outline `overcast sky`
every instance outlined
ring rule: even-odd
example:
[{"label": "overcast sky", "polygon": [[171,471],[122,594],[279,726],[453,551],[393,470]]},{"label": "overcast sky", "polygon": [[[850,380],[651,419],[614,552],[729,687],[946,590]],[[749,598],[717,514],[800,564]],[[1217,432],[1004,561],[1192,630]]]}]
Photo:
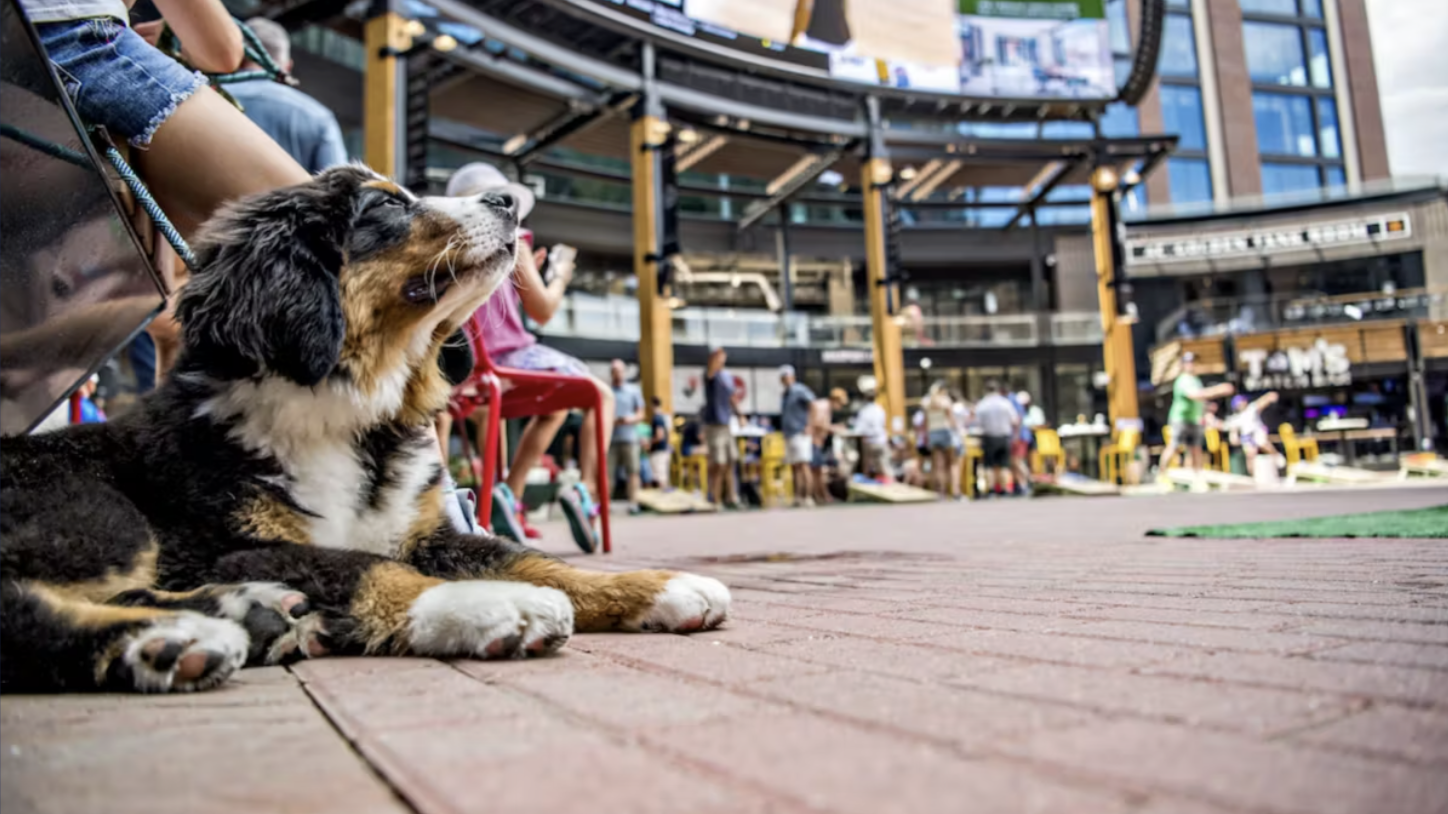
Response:
[{"label": "overcast sky", "polygon": [[1392,172],[1393,176],[1435,175],[1448,176],[1448,3],[1443,0],[1367,0],[1378,80]]}]

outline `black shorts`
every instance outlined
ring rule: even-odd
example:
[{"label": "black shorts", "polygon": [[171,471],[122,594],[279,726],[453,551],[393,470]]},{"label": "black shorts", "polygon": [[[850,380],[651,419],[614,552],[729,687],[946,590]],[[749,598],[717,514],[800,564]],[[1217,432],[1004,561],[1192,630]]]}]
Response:
[{"label": "black shorts", "polygon": [[1010,457],[1011,436],[982,436],[981,440],[984,466],[991,468],[1008,468],[1010,464]]}]

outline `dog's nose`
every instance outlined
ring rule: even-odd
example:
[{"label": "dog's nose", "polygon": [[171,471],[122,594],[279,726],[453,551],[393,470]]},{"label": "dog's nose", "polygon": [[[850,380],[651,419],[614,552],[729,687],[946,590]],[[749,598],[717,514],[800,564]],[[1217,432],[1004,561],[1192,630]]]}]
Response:
[{"label": "dog's nose", "polygon": [[516,215],[518,203],[514,196],[506,192],[496,191],[483,193],[480,197],[482,203],[492,208],[504,211],[511,215]]}]

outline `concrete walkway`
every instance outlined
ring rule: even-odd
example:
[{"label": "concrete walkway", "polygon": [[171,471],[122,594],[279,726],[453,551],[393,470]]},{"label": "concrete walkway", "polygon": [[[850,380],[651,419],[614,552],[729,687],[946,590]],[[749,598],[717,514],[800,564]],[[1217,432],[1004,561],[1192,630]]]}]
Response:
[{"label": "concrete walkway", "polygon": [[[806,812],[1027,812],[1201,814],[1208,812],[1426,814],[1448,811],[1448,541],[1332,540],[1215,541],[1144,538],[1147,527],[1448,504],[1448,489],[1397,490],[1016,501],[619,520],[619,554],[590,563],[607,568],[668,564],[718,576],[734,588],[735,614],[725,630],[693,636],[579,636],[555,659],[502,663],[394,659],[316,660],[289,670],[252,670],[219,693],[169,697],[6,697],[0,700],[0,807],[6,811],[203,814],[210,812],[579,814]],[[566,530],[549,527],[550,544],[565,552]]]}]

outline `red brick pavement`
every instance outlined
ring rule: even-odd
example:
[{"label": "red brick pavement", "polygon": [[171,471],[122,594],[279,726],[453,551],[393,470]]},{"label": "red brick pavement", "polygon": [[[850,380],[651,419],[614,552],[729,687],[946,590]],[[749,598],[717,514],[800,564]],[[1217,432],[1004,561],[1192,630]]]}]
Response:
[{"label": "red brick pavement", "polygon": [[578,636],[558,658],[512,663],[390,659],[320,660],[283,670],[250,671],[220,693],[176,697],[7,697],[0,701],[0,804],[6,811],[105,812],[581,812],[1074,812],[1147,814],[1448,812],[1448,541],[1208,541],[1142,538],[1144,529],[1166,524],[1287,517],[1448,502],[1445,489],[1384,491],[857,508],[712,517],[623,520],[616,525],[620,553],[600,567],[671,564],[719,576],[734,588],[735,613],[727,629],[694,636]]}]

